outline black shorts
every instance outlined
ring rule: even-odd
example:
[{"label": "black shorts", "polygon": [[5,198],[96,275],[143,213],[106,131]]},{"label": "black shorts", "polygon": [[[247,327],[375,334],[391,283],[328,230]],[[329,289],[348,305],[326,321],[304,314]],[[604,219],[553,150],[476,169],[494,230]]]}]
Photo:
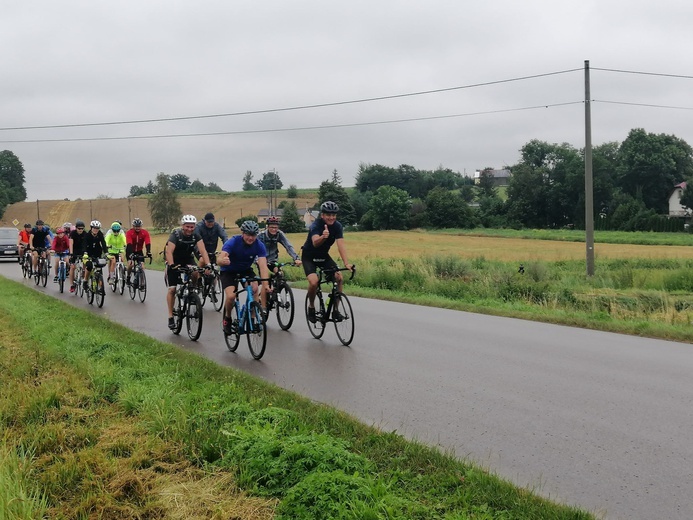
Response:
[{"label": "black shorts", "polygon": [[237,291],[239,280],[242,278],[253,278],[256,276],[252,268],[249,268],[248,270],[240,272],[228,271],[220,271],[220,277],[221,283],[224,290],[228,287],[233,286]]},{"label": "black shorts", "polygon": [[315,274],[318,267],[322,269],[329,268],[336,268],[338,267],[335,261],[331,258],[329,254],[323,255],[319,257],[315,257],[315,255],[303,253],[301,260],[305,275]]}]

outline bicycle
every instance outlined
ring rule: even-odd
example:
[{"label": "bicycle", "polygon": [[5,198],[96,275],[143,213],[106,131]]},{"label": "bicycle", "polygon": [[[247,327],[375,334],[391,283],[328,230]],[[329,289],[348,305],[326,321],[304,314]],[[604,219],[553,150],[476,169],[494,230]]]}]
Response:
[{"label": "bicycle", "polygon": [[48,261],[45,255],[47,248],[39,247],[34,249],[38,253],[37,265],[35,270],[33,274],[36,286],[38,286],[40,282],[44,288],[47,284],[49,267]]},{"label": "bicycle", "polygon": [[125,284],[125,267],[122,261],[122,255],[119,253],[115,253],[112,255],[116,258],[116,263],[113,275],[110,278],[109,286],[114,294],[117,290],[121,296],[124,292]]},{"label": "bicycle", "polygon": [[82,258],[76,257],[74,260],[74,272],[73,283],[75,287],[75,296],[80,295],[78,296],[82,297],[84,293],[83,280],[84,282],[84,268]]},{"label": "bicycle", "polygon": [[[84,291],[87,296],[87,300],[90,305],[96,300],[97,305],[99,308],[103,307],[105,296],[105,290],[103,276],[103,268],[108,264],[108,260],[104,258],[97,258],[92,261],[93,267],[87,280],[87,285]],[[87,261],[88,257],[85,255],[83,262]]]},{"label": "bicycle", "polygon": [[[213,261],[211,265],[212,274],[204,276],[202,282],[201,300],[204,308],[204,306],[208,297],[212,303],[215,311],[219,312],[223,308],[224,300],[224,293],[222,287],[219,268]],[[209,258],[215,258],[216,253],[211,253]]]},{"label": "bicycle", "polygon": [[192,273],[196,272],[201,273],[206,269],[202,267],[192,266],[182,266],[178,267],[182,274],[183,283],[176,286],[173,315],[175,327],[172,330],[174,334],[178,335],[182,329],[183,319],[185,318],[188,335],[192,341],[196,341],[201,334],[203,322],[203,313],[200,295],[200,290],[196,281],[193,281]]},{"label": "bicycle", "polygon": [[[128,285],[129,293],[131,300],[134,300],[136,295],[139,295],[139,298],[142,303],[145,301],[147,293],[147,287],[145,271],[143,265],[145,256],[137,253],[132,255],[133,266],[132,271],[132,280]],[[152,262],[152,254],[147,255],[150,265]]]},{"label": "bicycle", "polygon": [[[260,282],[270,280],[259,278],[241,278],[239,281],[244,288],[236,292],[236,299],[231,312],[231,330],[229,334],[223,328],[222,320],[222,329],[227,347],[230,352],[235,352],[239,344],[241,335],[245,334],[251,355],[256,360],[261,359],[265,352],[267,337],[266,323],[262,316],[261,306],[255,299],[255,293],[252,282]],[[240,304],[240,296],[244,292],[246,296],[245,303]],[[227,317],[225,310],[223,317]]]},{"label": "bicycle", "polygon": [[64,285],[69,273],[68,263],[64,260],[68,255],[68,253],[58,253],[59,260],[58,265],[58,269],[56,274],[58,279],[57,282],[59,285],[59,289],[60,293],[64,293]]},{"label": "bicycle", "polygon": [[289,285],[282,268],[285,266],[296,266],[294,262],[288,263],[278,263],[274,265],[278,268],[277,273],[271,273],[270,278],[270,292],[267,303],[267,311],[268,315],[272,310],[276,310],[277,320],[281,329],[286,331],[290,328],[293,322],[295,313],[295,307],[293,291]]},{"label": "bicycle", "polygon": [[[308,317],[309,299],[306,294],[305,305],[306,319],[310,333],[315,339],[320,339],[324,333],[326,323],[333,322],[339,339],[344,346],[348,346],[353,340],[355,329],[354,317],[352,307],[347,296],[338,290],[338,283],[334,275],[337,271],[347,271],[349,268],[328,268],[324,269],[318,268],[319,279],[315,302],[316,306],[315,310],[316,320],[313,324]],[[321,287],[324,283],[331,283],[332,287],[325,302]],[[355,276],[355,266],[352,266],[350,280]],[[335,310],[341,315],[339,319],[334,319]]]}]

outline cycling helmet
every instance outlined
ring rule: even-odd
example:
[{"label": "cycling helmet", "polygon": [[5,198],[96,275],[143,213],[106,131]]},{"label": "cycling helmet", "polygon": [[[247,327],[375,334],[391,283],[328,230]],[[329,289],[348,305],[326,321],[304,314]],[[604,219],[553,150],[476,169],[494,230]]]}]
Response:
[{"label": "cycling helmet", "polygon": [[279,219],[273,215],[266,220],[267,225],[278,225],[279,223]]},{"label": "cycling helmet", "polygon": [[43,226],[44,224],[44,222],[40,219],[39,218],[36,222],[36,226]]},{"label": "cycling helmet", "polygon": [[64,227],[60,227],[56,229],[56,233],[58,234],[61,233],[65,233],[65,229]]},{"label": "cycling helmet", "polygon": [[97,220],[92,220],[89,227],[101,229],[101,222]]},{"label": "cycling helmet", "polygon": [[195,216],[193,215],[188,214],[183,216],[181,219],[181,224],[185,224],[189,223],[196,224],[197,220]]},{"label": "cycling helmet", "polygon": [[77,220],[75,224],[76,227],[85,227],[85,223],[81,220]]},{"label": "cycling helmet", "polygon": [[135,218],[132,222],[132,226],[135,227],[139,227],[143,225],[143,223],[141,219],[139,218]]},{"label": "cycling helmet", "polygon": [[32,225],[29,223],[25,223],[24,226],[24,228],[32,228]]},{"label": "cycling helmet", "polygon": [[113,222],[111,225],[111,230],[114,232],[120,232],[121,228],[121,224],[120,224],[117,222]]},{"label": "cycling helmet", "polygon": [[330,201],[326,201],[321,204],[320,208],[321,212],[326,213],[336,214],[339,210],[339,209],[338,205],[334,202]]},{"label": "cycling helmet", "polygon": [[251,235],[256,235],[259,230],[259,226],[256,221],[248,220],[244,221],[240,227],[240,229],[243,233]]},{"label": "cycling helmet", "polygon": [[70,222],[65,222],[62,227],[64,228],[66,232],[72,229],[72,223]]}]

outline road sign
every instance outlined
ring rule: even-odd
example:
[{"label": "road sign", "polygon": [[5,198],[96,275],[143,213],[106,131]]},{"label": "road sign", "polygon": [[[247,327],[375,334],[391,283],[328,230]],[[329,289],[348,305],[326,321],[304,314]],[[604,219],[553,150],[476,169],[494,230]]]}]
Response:
[{"label": "road sign", "polygon": [[15,218],[12,222],[14,226],[17,226],[19,223],[20,222],[16,219]]}]

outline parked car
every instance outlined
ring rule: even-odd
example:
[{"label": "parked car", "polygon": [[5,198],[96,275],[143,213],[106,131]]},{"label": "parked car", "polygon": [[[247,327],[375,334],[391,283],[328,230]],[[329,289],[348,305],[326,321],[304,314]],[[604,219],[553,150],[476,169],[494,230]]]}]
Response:
[{"label": "parked car", "polygon": [[19,261],[19,253],[17,244],[19,231],[13,227],[0,227],[0,260],[11,259],[15,261]]}]

